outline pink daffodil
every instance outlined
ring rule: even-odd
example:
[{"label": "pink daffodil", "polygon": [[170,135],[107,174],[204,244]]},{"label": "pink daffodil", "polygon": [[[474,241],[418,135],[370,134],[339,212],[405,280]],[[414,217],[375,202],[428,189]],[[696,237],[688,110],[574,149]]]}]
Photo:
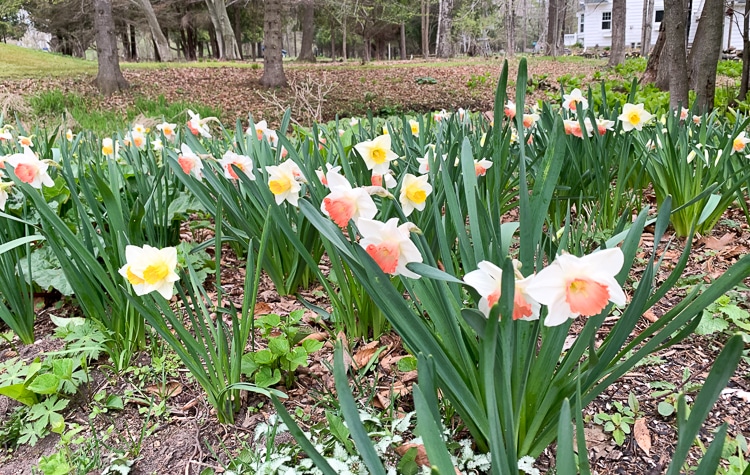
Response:
[{"label": "pink daffodil", "polygon": [[736,138],[733,139],[732,146],[732,153],[738,152],[742,152],[745,148],[748,143],[750,143],[750,138],[746,136],[745,130],[738,134]]},{"label": "pink daffodil", "polygon": [[358,220],[359,218],[372,219],[377,212],[377,208],[369,193],[363,188],[353,188],[347,179],[342,175],[333,170],[329,170],[326,176],[326,180],[331,191],[331,193],[324,198],[321,204],[321,211],[332,219],[337,225],[343,229],[347,227],[350,220]]},{"label": "pink daffodil", "polygon": [[476,176],[485,176],[487,171],[494,163],[489,160],[485,158],[479,160],[474,159],[474,164],[475,172]]},{"label": "pink daffodil", "polygon": [[507,118],[512,119],[515,117],[516,113],[516,104],[512,101],[508,100],[505,106],[504,107],[504,113]]},{"label": "pink daffodil", "polygon": [[362,238],[359,243],[378,265],[385,274],[398,275],[417,279],[419,275],[407,269],[406,265],[411,262],[424,262],[421,254],[416,246],[410,239],[410,231],[414,225],[407,222],[397,227],[398,218],[392,218],[385,223],[378,221],[361,218],[356,223]]},{"label": "pink daffodil", "polygon": [[30,148],[34,146],[31,136],[18,136],[18,140],[19,144],[23,147],[28,147]]},{"label": "pink daffodil", "polygon": [[236,180],[239,178],[234,168],[235,167],[240,170],[252,180],[255,179],[253,172],[253,163],[251,158],[247,156],[238,154],[231,150],[227,150],[219,161],[219,163],[222,167],[226,178]]},{"label": "pink daffodil", "polygon": [[201,119],[199,114],[195,114],[192,110],[187,110],[189,117],[190,115],[190,119],[187,123],[187,126],[193,135],[200,135],[206,138],[211,138],[211,135],[206,123],[210,118]]},{"label": "pink daffodil", "polygon": [[181,152],[178,156],[178,163],[185,174],[192,174],[197,179],[201,181],[203,177],[202,172],[203,164],[201,160],[190,148],[187,144],[181,144]]},{"label": "pink daffodil", "polygon": [[615,277],[620,271],[624,262],[624,255],[618,247],[595,252],[581,258],[568,254],[559,255],[548,267],[541,270],[528,285],[526,290],[531,297],[541,303],[548,306],[548,314],[544,322],[545,326],[556,326],[580,315],[587,316],[595,316],[602,312],[610,302],[620,306],[626,304],[626,297]]},{"label": "pink daffodil", "polygon": [[577,112],[583,109],[588,109],[588,101],[583,95],[579,88],[575,88],[568,94],[564,94],[563,97],[564,101],[562,107],[573,112]]},{"label": "pink daffodil", "polygon": [[44,186],[50,187],[54,186],[54,182],[47,172],[49,166],[46,162],[39,159],[29,147],[24,147],[24,152],[21,154],[15,154],[6,158],[6,163],[14,167],[14,172],[21,181],[28,184],[34,188],[40,189]]},{"label": "pink daffodil", "polygon": [[[475,289],[481,296],[478,306],[485,316],[489,317],[491,309],[499,300],[501,295],[502,279],[502,269],[489,261],[478,262],[478,269],[468,273],[464,277],[464,282]],[[535,320],[539,318],[540,304],[527,293],[526,289],[533,276],[525,278],[516,270],[513,316],[513,320]]]},{"label": "pink daffodil", "polygon": [[393,176],[393,172],[389,169],[384,175],[380,175],[373,173],[371,177],[371,182],[372,186],[379,187],[383,187],[389,189],[393,188],[397,186],[397,182]]}]

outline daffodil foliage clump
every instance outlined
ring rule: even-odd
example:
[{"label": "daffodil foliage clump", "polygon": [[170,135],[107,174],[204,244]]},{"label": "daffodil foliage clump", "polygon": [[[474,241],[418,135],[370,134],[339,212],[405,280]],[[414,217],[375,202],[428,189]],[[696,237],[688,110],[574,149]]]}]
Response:
[{"label": "daffodil foliage clump", "polygon": [[[750,258],[742,259],[708,287],[690,295],[635,338],[629,337],[643,314],[673,286],[686,264],[691,240],[667,281],[656,287],[657,249],[650,255],[637,286],[625,286],[644,227],[653,224],[654,242],[659,243],[671,221],[678,236],[708,231],[727,207],[746,193],[745,119],[680,111],[656,118],[640,104],[625,103],[615,109],[575,88],[555,103],[526,104],[523,89],[506,97],[507,67],[498,84],[493,118],[462,109],[412,117],[358,118],[305,128],[290,128],[289,113],[275,131],[265,121],[231,128],[189,112],[185,125],[163,122],[150,129],[136,123],[131,130],[101,139],[79,130],[56,137],[4,127],[0,149],[3,178],[0,187],[1,218],[21,222],[53,250],[85,316],[102,321],[112,335],[112,356],[122,365],[143,340],[143,317],[174,348],[207,392],[222,421],[232,421],[240,402],[238,391],[249,390],[283,396],[244,378],[238,362],[251,334],[254,297],[261,270],[272,279],[280,294],[292,294],[316,281],[329,297],[331,312],[310,305],[349,336],[375,337],[390,326],[418,358],[420,379],[414,394],[422,436],[432,463],[448,474],[452,461],[442,453],[437,391],[454,407],[480,451],[489,453],[495,473],[519,473],[518,458],[538,455],[570,426],[560,412],[585,406],[644,357],[691,334],[704,308],[750,273]],[[245,298],[241,311],[220,308],[202,287],[191,259],[179,256],[179,223],[188,212],[206,213],[215,221],[214,249],[227,241],[247,260]],[[605,319],[615,313],[619,319],[597,348],[591,343]],[[29,237],[15,236],[1,248],[33,250]],[[642,196],[652,185],[659,209],[651,209]],[[370,473],[380,473],[374,458],[362,452]],[[568,336],[575,319],[581,328],[570,346]],[[516,84],[527,83],[523,61]],[[232,325],[210,317],[219,310]],[[169,301],[174,297],[190,323]],[[700,423],[692,419],[685,437]],[[319,266],[325,257],[329,273]],[[730,339],[732,356],[738,344]]]}]

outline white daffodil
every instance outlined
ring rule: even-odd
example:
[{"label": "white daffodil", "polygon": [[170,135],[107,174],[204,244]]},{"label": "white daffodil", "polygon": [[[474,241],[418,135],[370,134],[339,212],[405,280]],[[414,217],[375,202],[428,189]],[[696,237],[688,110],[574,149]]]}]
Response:
[{"label": "white daffodil", "polygon": [[170,247],[158,249],[145,244],[142,248],[128,244],[125,251],[126,255],[126,264],[119,270],[119,274],[126,278],[133,288],[136,295],[144,295],[156,291],[166,299],[171,299],[174,289],[174,283],[180,279],[175,271],[177,264],[177,253],[176,248]]},{"label": "white daffodil", "polygon": [[356,223],[362,238],[359,243],[378,265],[385,274],[398,275],[418,279],[419,275],[407,269],[406,265],[411,262],[424,262],[421,254],[416,246],[410,239],[410,234],[413,224],[407,222],[397,227],[398,218],[392,218],[385,223],[378,221],[361,218]]},{"label": "white daffodil", "polygon": [[342,175],[333,170],[329,170],[326,176],[326,180],[331,191],[323,200],[321,204],[321,211],[332,219],[337,225],[343,229],[347,227],[350,220],[358,220],[359,218],[372,219],[377,212],[377,208],[369,193],[363,187],[353,188],[347,179]]},{"label": "white daffodil", "polygon": [[431,195],[432,187],[428,182],[428,175],[422,175],[418,177],[414,175],[407,173],[404,177],[400,190],[399,199],[405,216],[409,216],[415,209],[419,211],[424,210],[427,196]]},{"label": "white daffodil", "polygon": [[354,147],[363,159],[368,169],[377,174],[382,175],[386,173],[389,168],[391,161],[399,158],[391,149],[391,137],[388,135],[381,135],[371,141],[366,141],[358,143]]}]

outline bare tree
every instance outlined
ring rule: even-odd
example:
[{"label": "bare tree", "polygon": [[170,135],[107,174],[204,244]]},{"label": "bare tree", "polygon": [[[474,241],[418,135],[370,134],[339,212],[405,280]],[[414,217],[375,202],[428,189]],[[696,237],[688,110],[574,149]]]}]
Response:
[{"label": "bare tree", "polygon": [[117,48],[117,42],[111,4],[111,0],[94,0],[94,22],[96,33],[96,41],[98,64],[98,73],[95,82],[100,92],[108,97],[115,92],[126,89],[130,86],[122,74],[119,63]]},{"label": "bare tree", "polygon": [[716,83],[716,74],[718,62],[721,52],[724,16],[724,0],[705,0],[702,12],[688,59],[688,74],[690,82],[690,88],[696,91],[696,102],[701,111],[709,111],[713,109]]},{"label": "bare tree", "polygon": [[748,89],[750,82],[750,1],[746,1],[745,6],[743,26],[743,43],[742,64],[743,62],[740,90],[737,98],[744,101],[747,95]]},{"label": "bare tree", "polygon": [[448,58],[453,56],[452,26],[453,20],[453,10],[454,0],[441,0],[438,21],[438,35],[436,53],[439,58]]},{"label": "bare tree", "polygon": [[[669,75],[670,108],[675,109],[688,104],[688,80],[686,64],[686,6],[684,0],[665,0],[664,18],[666,35],[666,54],[659,67],[667,67]],[[668,64],[663,64],[665,59]]]},{"label": "bare tree", "polygon": [[648,55],[650,51],[652,35],[652,27],[654,15],[654,0],[644,0],[642,25],[641,48],[641,55],[644,56]]},{"label": "bare tree", "polygon": [[553,56],[558,56],[562,51],[562,25],[564,21],[564,0],[549,0],[548,5],[546,35],[546,54]]},{"label": "bare tree", "polygon": [[162,31],[150,0],[130,0],[135,4],[140,7],[146,18],[152,37],[155,46],[158,52],[158,56],[161,61],[166,62],[172,61],[172,53],[170,49],[168,40]]},{"label": "bare tree", "polygon": [[608,66],[612,67],[624,63],[625,59],[625,50],[626,6],[626,0],[613,0],[612,5],[612,15],[611,19],[612,31],[611,47],[610,56],[608,62]]},{"label": "bare tree", "polygon": [[420,4],[421,10],[421,36],[422,54],[425,60],[429,57],[429,28],[430,0],[421,0]]},{"label": "bare tree", "polygon": [[[640,81],[642,84],[649,83],[656,83],[657,86],[663,89],[668,88],[668,83],[665,87],[659,86],[659,72],[668,69],[659,67],[663,53],[665,49],[666,39],[665,24],[662,20],[660,27],[656,43],[649,56],[646,68],[642,76]],[[668,77],[668,75],[663,76]]]},{"label": "bare tree", "polygon": [[288,84],[283,68],[282,45],[282,0],[269,0],[265,2],[264,23],[264,71],[260,81],[261,85],[268,87],[286,87]]},{"label": "bare tree", "polygon": [[516,6],[514,0],[507,0],[505,8],[505,20],[506,42],[506,54],[510,56],[514,55],[516,49],[515,36],[515,8]]},{"label": "bare tree", "polygon": [[312,62],[316,61],[315,55],[313,53],[313,39],[315,34],[314,11],[314,0],[306,0],[300,4],[301,10],[302,40],[301,41],[300,53],[297,58],[297,61]]},{"label": "bare tree", "polygon": [[205,0],[207,5],[210,18],[216,33],[216,40],[220,59],[235,60],[240,59],[239,47],[228,15],[225,0]]}]

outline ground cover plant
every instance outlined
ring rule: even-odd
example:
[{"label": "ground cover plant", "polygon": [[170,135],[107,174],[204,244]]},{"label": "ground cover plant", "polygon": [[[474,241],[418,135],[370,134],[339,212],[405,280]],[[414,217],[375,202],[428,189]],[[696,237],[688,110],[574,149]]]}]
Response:
[{"label": "ground cover plant", "polygon": [[[741,410],[700,430],[718,398],[747,398],[747,335],[732,335],[747,325],[742,283],[750,274],[746,248],[730,245],[735,236],[747,240],[746,120],[741,115],[673,113],[639,104],[635,89],[623,101],[612,101],[606,88],[585,90],[566,83],[554,99],[536,104],[521,87],[509,94],[508,84],[529,84],[526,62],[520,62],[514,76],[506,65],[499,74],[489,115],[462,109],[380,117],[372,115],[304,126],[287,110],[275,127],[254,116],[231,123],[195,110],[101,134],[90,130],[34,127],[5,118],[0,146],[3,166],[0,201],[5,228],[0,245],[4,281],[17,292],[3,294],[8,335],[0,377],[0,393],[17,401],[4,417],[0,432],[9,465],[45,439],[54,447],[34,460],[38,474],[126,470],[167,473],[417,473],[435,465],[440,473],[589,472],[637,463],[601,453],[648,456],[656,429],[670,435],[671,456],[645,462],[646,470],[742,473],[746,466]],[[696,333],[713,336],[699,369],[671,383],[619,390],[643,368],[666,367],[661,355],[690,351]],[[197,425],[180,450],[148,469],[139,461],[147,440],[170,431],[185,418]],[[39,353],[30,345],[45,323],[38,313],[58,326],[56,343]],[[694,277],[695,248],[709,253],[704,276]],[[134,411],[135,430],[119,416]],[[232,430],[231,438],[199,440]],[[470,81],[473,90],[487,83],[477,76]]]}]

